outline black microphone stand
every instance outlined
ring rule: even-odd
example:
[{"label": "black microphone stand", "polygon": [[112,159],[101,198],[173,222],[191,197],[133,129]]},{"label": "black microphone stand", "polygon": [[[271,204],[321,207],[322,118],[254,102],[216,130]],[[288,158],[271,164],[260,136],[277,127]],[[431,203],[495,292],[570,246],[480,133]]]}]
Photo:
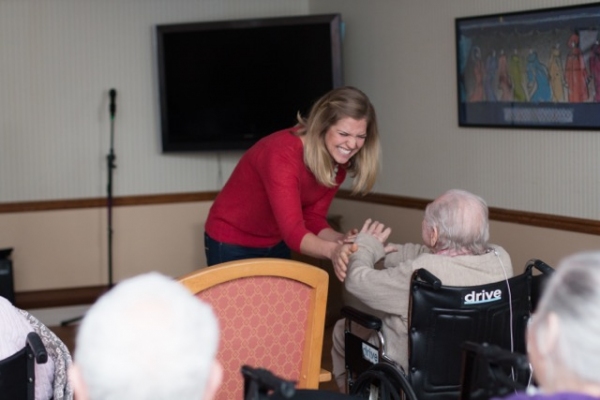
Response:
[{"label": "black microphone stand", "polygon": [[[107,162],[108,181],[107,182],[107,214],[108,218],[107,225],[108,240],[107,244],[108,252],[108,291],[114,286],[113,279],[113,269],[112,240],[113,236],[112,219],[113,193],[112,183],[113,177],[113,171],[116,167],[115,160],[116,160],[116,156],[114,152],[114,123],[116,108],[115,97],[116,99],[116,90],[112,88],[109,92],[110,102],[109,106],[110,120],[110,146],[108,155],[106,156]],[[60,326],[65,326],[81,320],[84,316],[79,316],[74,318],[62,321]]]},{"label": "black microphone stand", "polygon": [[108,261],[108,291],[113,287],[113,257],[112,250],[113,234],[112,217],[113,195],[113,171],[116,167],[115,160],[116,160],[116,156],[114,152],[114,124],[116,108],[115,97],[116,99],[116,90],[112,88],[109,92],[110,99],[111,99],[109,108],[110,116],[110,146],[109,153],[107,156],[107,170],[108,174],[107,193],[107,214],[108,218],[107,225],[108,237],[107,235]]}]

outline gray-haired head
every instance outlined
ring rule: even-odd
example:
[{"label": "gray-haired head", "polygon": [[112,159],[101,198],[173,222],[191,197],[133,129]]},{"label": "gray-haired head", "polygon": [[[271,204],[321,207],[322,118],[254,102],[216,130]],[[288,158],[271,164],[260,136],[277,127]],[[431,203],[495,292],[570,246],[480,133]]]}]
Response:
[{"label": "gray-haired head", "polygon": [[529,327],[530,331],[528,347],[536,347],[528,350],[537,352],[546,365],[540,368],[548,373],[556,371],[557,366],[561,366],[561,371],[553,376],[546,376],[544,380],[551,380],[553,385],[561,385],[569,380],[600,385],[600,303],[600,251],[578,253],[564,259],[560,262],[545,288]]},{"label": "gray-haired head", "polygon": [[426,207],[424,221],[429,227],[437,229],[438,239],[434,246],[435,251],[446,250],[476,254],[481,254],[487,251],[489,235],[488,206],[486,202],[480,197],[464,190],[453,189],[444,193]]},{"label": "gray-haired head", "polygon": [[177,282],[158,273],[148,273],[121,282],[103,296],[92,306],[83,319],[76,338],[75,363],[84,382],[90,400],[147,399],[202,399],[215,359],[219,336],[217,320],[211,308],[192,295],[187,289]]}]

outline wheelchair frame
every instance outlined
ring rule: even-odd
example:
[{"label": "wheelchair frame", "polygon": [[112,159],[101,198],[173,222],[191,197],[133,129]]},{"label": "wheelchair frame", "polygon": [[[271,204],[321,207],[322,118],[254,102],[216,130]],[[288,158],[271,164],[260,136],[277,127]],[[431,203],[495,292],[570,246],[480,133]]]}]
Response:
[{"label": "wheelchair frame", "polygon": [[[388,357],[385,351],[386,340],[381,330],[382,322],[380,318],[360,311],[351,307],[342,307],[342,316],[346,317],[345,332],[345,357],[347,377],[346,384],[347,393],[358,394],[369,399],[382,398],[417,400],[413,379],[410,373],[414,369],[409,361],[409,373],[405,372],[400,366]],[[512,329],[517,329],[517,345],[511,350],[525,353],[525,328],[526,320],[521,320],[529,317],[535,306],[543,288],[544,280],[555,271],[541,260],[532,259],[527,262],[524,274],[513,277],[522,280],[521,285],[526,285],[526,297],[519,299],[522,308],[524,303],[529,307],[525,315],[513,315],[512,303],[517,300],[511,297],[510,315],[513,320],[518,318],[518,325]],[[422,269],[414,272],[413,280],[435,291],[443,287],[441,281],[427,270]],[[377,336],[377,346],[372,344],[355,335],[351,331],[351,322],[356,323],[375,332]],[[460,385],[454,395],[446,393],[428,394],[426,399],[438,399],[457,398],[460,393]],[[410,317],[409,322],[409,348],[412,344],[414,330]],[[536,269],[542,273],[533,276],[532,269]],[[390,392],[389,384],[394,385],[394,393]],[[418,380],[423,381],[422,370]],[[472,288],[484,287],[489,285],[480,285]],[[488,284],[493,286],[499,282]],[[463,290],[469,287],[459,288]],[[521,310],[521,314],[526,310]]]},{"label": "wheelchair frame", "polygon": [[[418,400],[401,366],[388,357],[385,351],[385,338],[381,330],[382,322],[380,318],[348,306],[341,309],[342,316],[346,317],[345,326],[345,357],[347,377],[346,384],[346,392],[361,397],[368,395],[369,399],[384,398]],[[378,345],[376,346],[351,333],[351,322],[355,322],[375,332],[378,339]],[[356,371],[361,371],[357,375]]]}]

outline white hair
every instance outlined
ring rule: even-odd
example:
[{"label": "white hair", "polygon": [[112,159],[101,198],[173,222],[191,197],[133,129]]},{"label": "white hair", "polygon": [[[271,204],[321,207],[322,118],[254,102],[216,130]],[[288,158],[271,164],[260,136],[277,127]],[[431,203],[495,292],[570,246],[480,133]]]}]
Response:
[{"label": "white hair", "polygon": [[218,322],[211,308],[192,295],[187,289],[177,282],[154,271],[121,282],[97,301],[86,314],[78,330],[74,357],[88,390],[90,400],[188,400],[198,400],[202,398],[211,369],[215,360],[219,336]]},{"label": "white hair", "polygon": [[539,345],[547,334],[549,314],[555,314],[558,318],[559,324],[558,345],[555,353],[552,357],[581,380],[600,385],[600,339],[600,282],[600,251],[579,253],[566,258],[560,262],[545,288],[541,299],[537,307],[530,329],[534,330],[535,340]]},{"label": "white hair", "polygon": [[438,241],[435,246],[435,250],[466,250],[474,254],[482,254],[486,252],[488,247],[489,234],[488,205],[481,197],[463,190],[453,189],[444,193],[426,207],[424,218],[426,224],[431,228],[438,228]]}]

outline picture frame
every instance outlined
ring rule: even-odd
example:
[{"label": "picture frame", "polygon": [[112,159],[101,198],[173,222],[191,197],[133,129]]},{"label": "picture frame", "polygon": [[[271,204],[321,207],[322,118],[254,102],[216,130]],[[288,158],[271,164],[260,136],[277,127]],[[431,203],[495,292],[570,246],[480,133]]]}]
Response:
[{"label": "picture frame", "polygon": [[455,18],[458,104],[458,121],[460,127],[499,127],[591,130],[600,128],[600,3],[589,4],[479,16]]}]

